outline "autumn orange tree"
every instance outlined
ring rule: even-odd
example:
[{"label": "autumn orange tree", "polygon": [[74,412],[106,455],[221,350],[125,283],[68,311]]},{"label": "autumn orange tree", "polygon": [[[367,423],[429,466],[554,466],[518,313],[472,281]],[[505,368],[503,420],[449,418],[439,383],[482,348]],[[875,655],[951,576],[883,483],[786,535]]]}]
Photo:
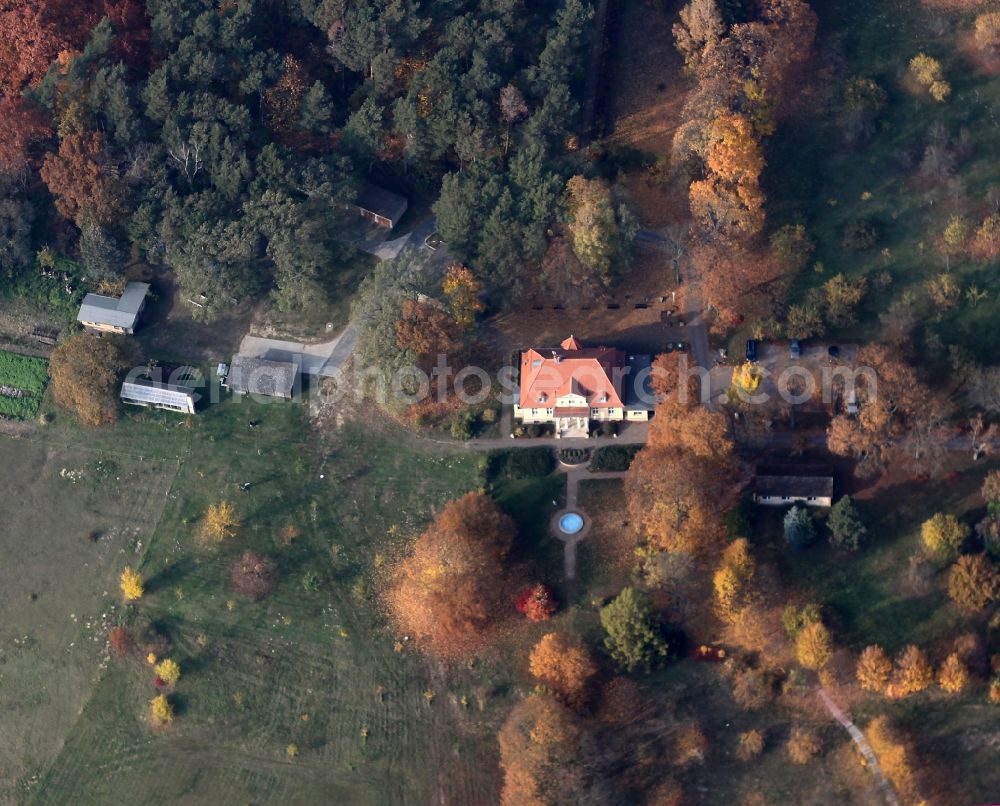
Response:
[{"label": "autumn orange tree", "polygon": [[724,536],[723,515],[735,501],[738,493],[735,483],[736,460],[725,415],[700,407],[691,409],[672,398],[660,405],[650,426],[647,444],[635,457],[626,478],[625,493],[630,514],[644,537],[657,547],[672,551],[691,551],[710,548]]},{"label": "autumn orange tree", "polygon": [[672,395],[690,407],[698,406],[702,399],[702,395],[709,392],[707,379],[702,380],[697,367],[684,352],[677,351],[658,354],[651,363],[650,385],[657,397],[661,401]]},{"label": "autumn orange tree", "polygon": [[943,690],[950,693],[956,693],[967,687],[970,681],[970,675],[968,669],[961,659],[958,653],[952,653],[945,660],[938,672],[938,683]]},{"label": "autumn orange tree", "polygon": [[481,286],[469,269],[459,264],[455,264],[447,268],[442,288],[449,310],[456,324],[461,328],[467,330],[475,324],[475,316],[485,308],[479,297]]},{"label": "autumn orange tree", "polygon": [[1000,572],[986,554],[977,554],[961,556],[948,572],[948,591],[951,598],[959,607],[971,612],[978,612],[1000,597]]},{"label": "autumn orange tree", "polygon": [[865,734],[878,759],[880,767],[896,789],[897,793],[909,802],[923,802],[919,795],[919,783],[917,775],[917,765],[911,749],[899,731],[887,716],[878,716],[866,727]]},{"label": "autumn orange tree", "polygon": [[500,798],[502,806],[522,806],[534,804],[595,802],[601,783],[593,778],[595,751],[592,738],[572,712],[555,698],[544,694],[532,694],[514,707],[498,734],[503,783]]},{"label": "autumn orange tree", "polygon": [[422,367],[428,369],[433,365],[439,355],[449,356],[458,346],[458,327],[453,317],[442,307],[433,301],[406,300],[403,304],[400,318],[396,321],[396,335],[398,347],[413,352]]},{"label": "autumn orange tree", "polygon": [[20,99],[0,96],[0,167],[14,175],[20,174],[29,164],[32,146],[49,135],[50,130],[40,112],[36,109],[27,105]]},{"label": "autumn orange tree", "polygon": [[96,2],[76,2],[72,0],[39,0],[35,2],[13,2],[0,5],[0,26],[4,32],[4,46],[0,51],[0,95],[16,95],[26,86],[35,86],[41,81],[49,67],[61,51],[82,49],[89,34],[102,17],[108,17],[120,35],[117,44],[120,55],[133,64],[150,36],[142,4],[136,0],[100,0]]},{"label": "autumn orange tree", "polygon": [[292,142],[300,119],[303,100],[307,90],[307,81],[308,77],[302,62],[293,55],[287,54],[282,61],[281,74],[277,82],[265,91],[263,97],[265,120],[268,128],[286,142]]},{"label": "autumn orange tree", "polygon": [[935,679],[934,671],[923,650],[914,645],[908,645],[897,658],[891,678],[885,693],[891,698],[901,698],[925,690],[933,684]]},{"label": "autumn orange tree", "polygon": [[564,698],[567,703],[574,706],[579,706],[585,701],[589,687],[598,670],[594,657],[588,648],[582,642],[559,633],[548,633],[541,638],[532,650],[529,659],[529,667],[533,676]]},{"label": "autumn orange tree", "polygon": [[827,627],[820,622],[814,622],[805,626],[799,633],[796,639],[796,655],[800,663],[807,668],[819,671],[828,663],[833,653],[833,644],[831,635]]},{"label": "autumn orange tree", "polygon": [[121,374],[129,365],[128,356],[116,340],[109,338],[96,338],[87,334],[80,334],[71,337],[59,344],[52,352],[49,363],[53,394],[57,404],[75,413],[82,423],[89,426],[99,426],[114,422],[118,416],[118,381]]},{"label": "autumn orange tree", "polygon": [[728,182],[717,176],[711,174],[709,178],[692,182],[689,191],[689,202],[694,219],[714,237],[731,241],[748,240],[760,233],[764,225],[764,194],[755,178],[745,177],[743,183]]},{"label": "autumn orange tree", "polygon": [[387,596],[388,608],[399,631],[411,635],[430,652],[446,657],[468,656],[482,645],[489,627],[496,623],[503,610],[503,562],[510,548],[515,531],[514,522],[499,509],[490,497],[481,493],[470,493],[449,503],[416,541],[410,555],[399,562],[393,570]]},{"label": "autumn orange tree", "polygon": [[863,650],[859,658],[856,669],[856,678],[863,689],[879,693],[883,692],[888,684],[892,670],[892,662],[880,645],[870,645]]},{"label": "autumn orange tree", "polygon": [[121,208],[121,192],[116,179],[110,176],[104,167],[105,162],[103,134],[96,132],[75,132],[62,138],[58,152],[46,156],[40,172],[42,178],[55,198],[56,209],[65,217],[80,225],[87,221],[101,225],[111,224],[116,218]]},{"label": "autumn orange tree", "polygon": [[681,10],[673,35],[695,84],[685,104],[683,123],[674,135],[672,163],[690,170],[689,205],[695,224],[695,245],[691,252],[692,264],[701,279],[706,303],[717,311],[721,323],[735,323],[740,315],[780,294],[781,289],[773,282],[788,269],[780,260],[771,259],[759,236],[765,225],[765,197],[759,182],[764,162],[762,140],[775,131],[778,118],[787,112],[796,92],[790,90],[799,79],[797,68],[809,57],[817,20],[807,4],[798,0],[767,0],[758,4],[747,20],[727,26],[716,4],[705,0],[690,0]]},{"label": "autumn orange tree", "polygon": [[753,593],[750,587],[755,573],[755,562],[750,553],[748,540],[739,537],[725,548],[721,561],[713,577],[716,605],[720,615],[724,620],[733,621],[740,610],[751,603]]},{"label": "autumn orange tree", "polygon": [[810,729],[796,725],[792,730],[786,746],[789,757],[795,764],[806,764],[822,750],[822,743],[817,733]]},{"label": "autumn orange tree", "polygon": [[852,457],[858,460],[857,473],[862,476],[879,474],[887,465],[889,451],[912,424],[918,412],[926,409],[931,396],[930,390],[918,378],[915,372],[896,352],[883,344],[862,346],[858,351],[855,367],[863,369],[854,386],[859,409],[857,416],[843,414],[833,417],[827,433],[827,445],[830,451],[838,455]]}]

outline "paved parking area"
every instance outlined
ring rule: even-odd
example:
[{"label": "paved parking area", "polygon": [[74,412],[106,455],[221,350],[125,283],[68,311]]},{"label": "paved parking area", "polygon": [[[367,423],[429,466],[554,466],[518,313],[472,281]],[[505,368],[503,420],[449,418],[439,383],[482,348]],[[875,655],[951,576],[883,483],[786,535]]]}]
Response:
[{"label": "paved parking area", "polygon": [[829,347],[835,343],[827,341],[802,343],[800,357],[796,359],[791,358],[790,341],[781,342],[759,342],[757,347],[758,365],[766,372],[759,391],[772,395],[778,394],[779,384],[784,383],[787,389],[788,379],[797,374],[803,374],[803,370],[812,376],[818,389],[822,389],[824,377],[830,377],[832,370],[839,366],[854,367],[857,355],[857,345],[836,343],[840,353],[836,358],[829,356]]}]

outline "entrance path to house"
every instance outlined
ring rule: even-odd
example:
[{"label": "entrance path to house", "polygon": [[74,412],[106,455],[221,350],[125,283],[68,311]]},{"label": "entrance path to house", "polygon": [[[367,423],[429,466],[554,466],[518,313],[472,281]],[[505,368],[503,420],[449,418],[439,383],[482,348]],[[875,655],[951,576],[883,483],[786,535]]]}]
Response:
[{"label": "entrance path to house", "polygon": [[816,692],[833,718],[845,728],[863,755],[872,774],[887,803],[891,806],[898,806],[899,801],[892,786],[883,773],[877,758],[869,742],[862,732],[842,709],[837,705],[823,688],[819,688]]},{"label": "entrance path to house", "polygon": [[[550,520],[550,530],[554,536],[564,544],[564,576],[566,582],[572,582],[576,576],[576,564],[577,546],[590,532],[592,525],[591,519],[579,505],[579,486],[581,481],[623,478],[625,471],[612,471],[590,472],[588,463],[574,466],[559,465],[558,471],[566,476],[566,503],[565,508],[555,513]],[[559,527],[560,518],[569,513],[576,513],[584,519],[583,527],[576,534],[566,534]]]}]

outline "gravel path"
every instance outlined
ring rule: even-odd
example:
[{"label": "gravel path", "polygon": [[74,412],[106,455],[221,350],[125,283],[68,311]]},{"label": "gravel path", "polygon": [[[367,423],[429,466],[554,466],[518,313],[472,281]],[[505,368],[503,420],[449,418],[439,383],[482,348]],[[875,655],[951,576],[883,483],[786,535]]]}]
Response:
[{"label": "gravel path", "polygon": [[885,777],[879,764],[877,757],[868,741],[862,732],[842,709],[837,705],[823,688],[819,688],[817,692],[832,717],[845,728],[863,755],[872,774],[887,803],[891,806],[898,806],[899,801],[891,784]]}]

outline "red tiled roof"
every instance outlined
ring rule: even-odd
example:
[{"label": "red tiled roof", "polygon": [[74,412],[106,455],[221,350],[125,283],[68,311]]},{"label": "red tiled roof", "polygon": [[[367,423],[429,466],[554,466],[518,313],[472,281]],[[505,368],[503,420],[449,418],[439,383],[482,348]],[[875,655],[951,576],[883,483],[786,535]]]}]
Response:
[{"label": "red tiled roof", "polygon": [[563,342],[561,348],[540,348],[527,350],[521,356],[519,405],[524,408],[554,407],[557,399],[571,393],[582,396],[590,408],[602,408],[623,407],[621,389],[623,374],[614,370],[625,368],[625,356],[622,351],[606,347],[584,348],[571,336]]}]

